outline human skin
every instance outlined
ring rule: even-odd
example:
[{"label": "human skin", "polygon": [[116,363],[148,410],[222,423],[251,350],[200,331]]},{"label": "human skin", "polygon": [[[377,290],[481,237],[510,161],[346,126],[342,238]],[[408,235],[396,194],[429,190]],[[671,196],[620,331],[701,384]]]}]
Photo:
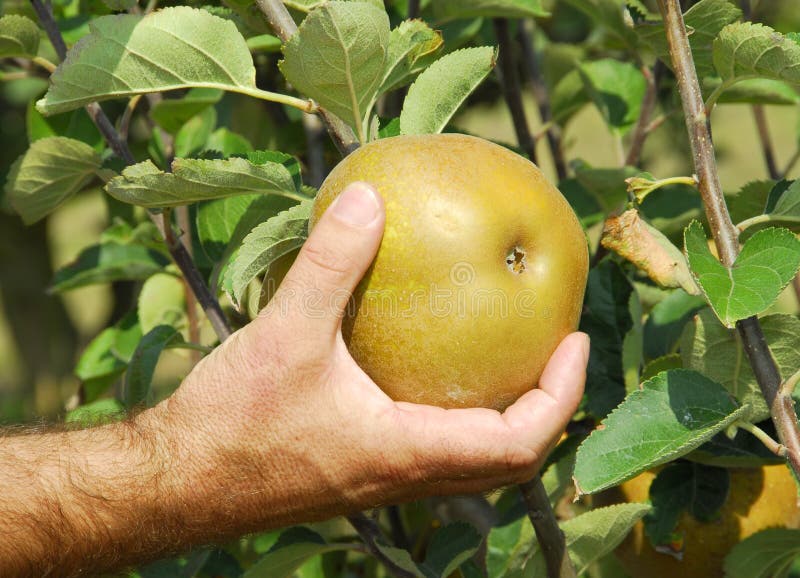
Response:
[{"label": "human skin", "polygon": [[354,183],[321,218],[271,302],[256,319],[202,360],[167,401],[122,422],[76,431],[11,433],[0,438],[0,576],[87,576],[257,531],[324,519],[372,507],[430,496],[484,491],[532,478],[573,414],[582,395],[589,344],[584,333],[570,333],[556,350],[537,385],[504,412],[478,408],[453,410],[391,401],[351,359],[340,333],[347,298],[369,266],[377,250],[385,223],[382,198],[365,183]]}]

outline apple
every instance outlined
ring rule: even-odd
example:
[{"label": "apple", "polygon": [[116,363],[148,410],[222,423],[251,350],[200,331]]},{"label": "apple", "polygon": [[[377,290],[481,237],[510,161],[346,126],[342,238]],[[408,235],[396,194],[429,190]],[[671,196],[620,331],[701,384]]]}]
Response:
[{"label": "apple", "polygon": [[452,408],[484,407],[502,410],[536,385],[545,365],[560,341],[577,327],[587,278],[588,253],[585,235],[571,206],[534,164],[506,148],[479,138],[457,134],[402,136],[374,141],[356,150],[334,168],[318,192],[309,225],[311,229],[336,196],[352,181],[365,181],[375,186],[386,205],[386,227],[376,259],[355,292],[343,324],[343,335],[356,362],[392,399]]}]

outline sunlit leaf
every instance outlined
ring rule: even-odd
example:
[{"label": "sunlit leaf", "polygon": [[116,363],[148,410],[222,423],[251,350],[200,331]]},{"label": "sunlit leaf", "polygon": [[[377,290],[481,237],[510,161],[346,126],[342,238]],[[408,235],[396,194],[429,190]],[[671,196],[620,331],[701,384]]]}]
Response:
[{"label": "sunlit leaf", "polygon": [[244,240],[235,258],[230,265],[233,295],[234,299],[239,302],[248,284],[258,275],[265,271],[272,261],[301,246],[307,237],[307,224],[313,203],[309,201],[304,201],[298,205],[280,213],[254,228]]},{"label": "sunlit leaf", "polygon": [[384,77],[390,39],[390,28],[388,14],[371,3],[334,1],[326,3],[312,11],[303,21],[298,30],[284,46],[284,59],[279,66],[287,80],[298,90],[338,116],[354,129],[360,140],[364,142],[370,133],[368,125],[371,111]]},{"label": "sunlit leaf", "polygon": [[718,261],[710,251],[702,225],[696,220],[685,229],[685,250],[693,275],[716,314],[726,326],[732,327],[736,321],[761,313],[771,305],[794,276],[800,266],[800,242],[795,235],[786,229],[772,228],[761,230],[747,240],[732,267],[728,268]]},{"label": "sunlit leaf", "polygon": [[69,52],[66,59],[51,76],[51,88],[36,105],[45,115],[62,112],[83,106],[91,102],[183,88],[204,87],[253,94],[259,93],[255,85],[255,70],[246,42],[232,22],[212,15],[203,10],[181,6],[165,8],[145,16],[126,14],[101,17],[90,21],[90,34],[79,41]]},{"label": "sunlit leaf", "polygon": [[713,43],[713,59],[715,68],[726,84],[737,80],[758,77],[784,81],[794,84],[800,84],[800,45],[771,28],[762,24],[749,22],[741,22],[728,25],[719,34]]},{"label": "sunlit leaf", "polygon": [[496,50],[491,47],[478,47],[459,50],[442,57],[421,73],[410,88],[404,103],[400,118],[400,126],[401,134],[433,134],[441,132],[472,91],[478,86],[494,67],[496,63]]},{"label": "sunlit leaf", "polygon": [[111,195],[121,201],[147,207],[168,207],[238,195],[255,193],[277,195],[300,201],[309,197],[297,187],[294,176],[285,164],[270,161],[259,164],[244,158],[231,158],[223,160],[177,159],[172,163],[172,172],[162,172],[149,160],[126,168],[119,177],[113,178],[105,188]]},{"label": "sunlit leaf", "polygon": [[632,392],[602,423],[579,448],[575,471],[575,480],[582,493],[595,493],[631,478],[645,470],[683,456],[723,430],[743,415],[745,409],[739,406],[723,386],[694,371],[679,369],[662,373],[643,384],[642,389]]}]

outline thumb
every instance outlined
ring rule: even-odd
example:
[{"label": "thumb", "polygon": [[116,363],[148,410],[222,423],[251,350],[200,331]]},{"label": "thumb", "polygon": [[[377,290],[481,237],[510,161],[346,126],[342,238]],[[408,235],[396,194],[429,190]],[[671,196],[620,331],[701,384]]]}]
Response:
[{"label": "thumb", "polygon": [[382,237],[385,219],[383,200],[372,186],[362,182],[356,182],[347,186],[331,204],[313,229],[273,299],[281,306],[293,328],[301,335],[309,335],[313,332],[335,333],[339,330],[340,322],[352,293],[375,257]]}]

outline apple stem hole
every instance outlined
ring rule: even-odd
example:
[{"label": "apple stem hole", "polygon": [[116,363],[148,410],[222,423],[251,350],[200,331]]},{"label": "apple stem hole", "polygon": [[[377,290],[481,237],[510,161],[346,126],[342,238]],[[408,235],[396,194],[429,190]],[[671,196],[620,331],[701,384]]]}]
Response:
[{"label": "apple stem hole", "polygon": [[526,252],[521,248],[517,246],[510,252],[506,258],[506,264],[508,268],[512,273],[519,274],[523,273],[527,267],[526,258]]}]

